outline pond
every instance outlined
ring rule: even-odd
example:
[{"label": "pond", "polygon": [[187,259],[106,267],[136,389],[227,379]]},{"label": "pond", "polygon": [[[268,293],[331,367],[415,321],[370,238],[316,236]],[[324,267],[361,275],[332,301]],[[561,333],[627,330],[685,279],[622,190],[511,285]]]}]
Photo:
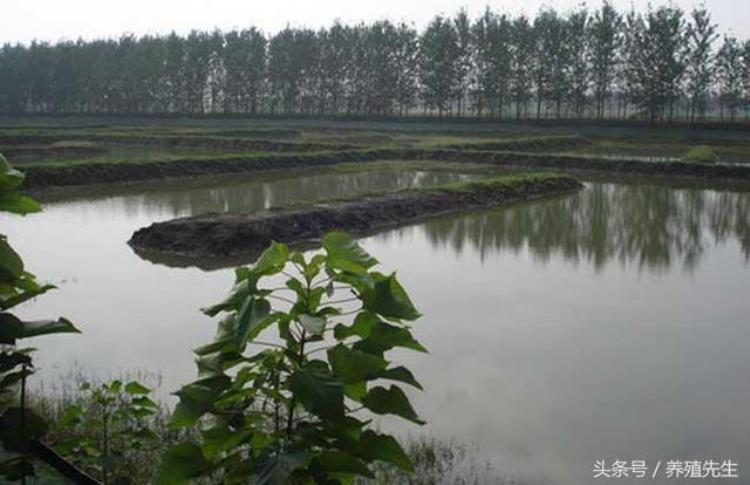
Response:
[{"label": "pond", "polygon": [[[645,460],[652,466],[659,460],[735,460],[746,477],[750,463],[750,193],[683,188],[662,185],[594,183],[570,197],[437,219],[365,238],[361,243],[389,269],[396,269],[424,317],[416,326],[416,335],[430,350],[430,355],[399,354],[425,386],[426,392],[411,394],[416,408],[429,423],[426,428],[398,427],[399,432],[416,436],[422,433],[467,444],[518,483],[584,484],[602,482],[591,478],[595,460]],[[76,374],[110,376],[139,371],[160,375],[164,396],[195,377],[191,349],[212,337],[215,324],[197,309],[220,300],[232,284],[232,270],[203,271],[195,268],[172,268],[139,259],[125,243],[134,230],[155,221],[202,212],[255,210],[302,200],[461,180],[464,174],[384,170],[372,173],[300,173],[298,177],[234,178],[116,194],[108,189],[79,198],[47,202],[44,213],[22,219],[2,217],[3,228],[27,260],[29,269],[61,288],[25,309],[27,317],[65,315],[78,323],[84,334],[39,338],[39,377],[48,393]]]}]

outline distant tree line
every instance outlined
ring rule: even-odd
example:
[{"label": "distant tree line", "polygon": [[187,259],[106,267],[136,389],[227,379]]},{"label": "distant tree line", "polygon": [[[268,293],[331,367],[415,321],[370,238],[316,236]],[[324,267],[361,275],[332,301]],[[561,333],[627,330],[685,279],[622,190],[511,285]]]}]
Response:
[{"label": "distant tree line", "polygon": [[463,10],[451,17],[436,16],[421,33],[408,24],[385,21],[347,26],[337,22],[327,29],[287,28],[270,37],[255,28],[238,31],[191,32],[188,36],[132,36],[90,41],[4,45],[0,51],[0,113],[32,113],[144,114],[148,113],[397,116],[406,115],[470,116],[498,118],[637,118],[651,121],[700,120],[710,117],[733,121],[750,110],[750,43],[727,35],[721,40],[707,10],[698,7],[688,14],[673,6],[621,13],[606,2],[595,12],[582,7],[567,14],[544,8],[533,18],[495,13],[488,9],[473,21]]}]

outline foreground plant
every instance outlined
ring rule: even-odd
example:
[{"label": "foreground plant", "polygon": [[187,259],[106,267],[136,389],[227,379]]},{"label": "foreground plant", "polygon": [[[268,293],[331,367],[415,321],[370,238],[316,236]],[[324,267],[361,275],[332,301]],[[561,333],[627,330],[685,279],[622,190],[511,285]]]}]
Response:
[{"label": "foreground plant", "polygon": [[197,349],[198,380],[183,387],[171,422],[177,427],[201,426],[201,440],[177,445],[165,452],[156,483],[179,483],[195,477],[210,476],[226,483],[350,483],[356,477],[374,477],[368,465],[376,461],[390,463],[412,473],[413,465],[395,438],[371,429],[371,415],[393,415],[422,424],[398,382],[422,389],[408,368],[390,363],[384,355],[395,347],[426,351],[413,337],[407,324],[420,316],[394,274],[387,275],[371,270],[378,262],[344,233],[334,232],[323,238],[323,251],[308,258],[282,244],[273,243],[251,267],[237,268],[235,286],[224,302],[202,310],[209,316],[224,314],[213,342]]},{"label": "foreground plant", "polygon": [[150,477],[148,473],[154,458],[152,453],[159,448],[164,438],[154,431],[154,421],[160,410],[160,406],[150,398],[151,390],[138,382],[132,381],[125,384],[118,380],[97,385],[82,383],[77,401],[65,408],[52,433],[53,443],[57,452],[100,479],[105,484],[147,483]]},{"label": "foreground plant", "polygon": [[[22,320],[11,312],[16,307],[51,290],[55,286],[38,284],[33,274],[27,272],[20,256],[9,244],[5,235],[0,234],[0,444],[4,452],[0,467],[0,476],[13,480],[35,474],[29,455],[33,440],[43,437],[49,425],[44,419],[26,407],[25,382],[27,377],[33,373],[31,354],[34,349],[17,347],[18,340],[49,334],[78,332],[71,322],[63,318],[51,320],[27,321]],[[21,215],[37,212],[42,210],[37,202],[19,193],[18,189],[24,181],[24,174],[12,168],[0,153],[0,211]]]}]

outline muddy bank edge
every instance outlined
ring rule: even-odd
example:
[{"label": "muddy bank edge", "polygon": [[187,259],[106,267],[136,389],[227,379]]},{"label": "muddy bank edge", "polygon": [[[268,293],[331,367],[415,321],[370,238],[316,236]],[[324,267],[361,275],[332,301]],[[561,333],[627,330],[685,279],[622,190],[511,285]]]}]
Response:
[{"label": "muddy bank edge", "polygon": [[325,233],[332,230],[341,230],[357,234],[365,234],[390,227],[411,223],[432,217],[571,193],[584,187],[581,183],[567,175],[542,173],[507,176],[421,189],[386,193],[355,199],[340,200],[250,214],[209,214],[180,218],[152,224],[135,232],[128,243],[138,252],[148,259],[156,253],[190,259],[224,258],[242,255],[257,255],[273,241],[295,243],[317,240]]}]

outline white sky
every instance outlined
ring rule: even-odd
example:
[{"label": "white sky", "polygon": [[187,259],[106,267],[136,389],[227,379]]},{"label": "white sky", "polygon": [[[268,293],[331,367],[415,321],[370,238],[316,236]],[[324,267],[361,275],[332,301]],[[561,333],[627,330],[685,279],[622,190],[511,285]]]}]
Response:
[{"label": "white sky", "polygon": [[[436,13],[450,14],[465,6],[473,18],[488,6],[499,12],[534,14],[541,6],[551,6],[561,10],[571,9],[583,2],[579,0],[436,0],[429,1],[409,0],[372,0],[364,2],[349,0],[76,0],[0,0],[0,42],[28,42],[34,39],[53,41],[64,39],[111,37],[127,32],[138,34],[178,32],[185,33],[194,28],[204,30],[219,28],[226,30],[254,25],[267,33],[273,33],[287,25],[314,27],[328,26],[335,18],[347,23],[387,18],[394,21],[406,20],[421,28]],[[750,37],[750,0],[705,0],[705,4],[723,33],[731,33],[745,39]],[[632,5],[638,10],[645,11],[650,0],[612,0],[613,4],[623,12]],[[701,0],[671,0],[688,11]],[[599,8],[600,0],[588,0],[589,8]],[[656,6],[667,4],[669,0],[652,0],[651,4]]]}]

